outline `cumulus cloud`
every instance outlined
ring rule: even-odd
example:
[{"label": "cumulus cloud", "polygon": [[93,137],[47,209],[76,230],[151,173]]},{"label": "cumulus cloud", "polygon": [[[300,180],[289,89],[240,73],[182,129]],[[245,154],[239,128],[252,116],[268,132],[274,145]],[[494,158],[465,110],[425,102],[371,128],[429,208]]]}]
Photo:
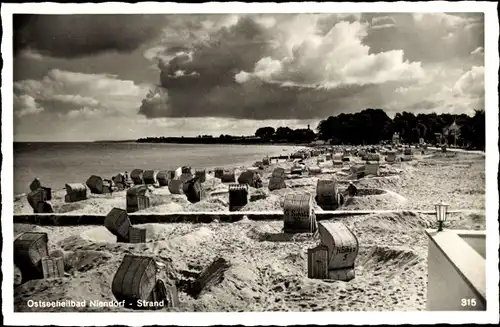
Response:
[{"label": "cumulus cloud", "polygon": [[371,19],[371,29],[395,27],[396,23],[395,19],[391,16],[376,16]]},{"label": "cumulus cloud", "polygon": [[394,22],[392,28],[372,28],[364,39],[364,43],[370,47],[371,52],[376,53],[394,50],[403,50],[405,60],[427,63],[438,62],[443,62],[457,58],[462,59],[469,57],[472,51],[480,47],[484,47],[484,17],[480,14],[471,14],[421,13],[408,14],[402,13],[392,13],[391,17]]},{"label": "cumulus cloud", "polygon": [[[140,112],[150,118],[167,117],[201,117],[205,116],[259,119],[316,118],[342,110],[354,110],[357,101],[349,101],[349,97],[374,85],[396,81],[402,82],[422,79],[423,72],[420,63],[404,60],[402,51],[398,50],[375,54],[362,42],[368,31],[369,24],[358,21],[361,16],[353,14],[306,15],[248,15],[224,17],[219,16],[209,25],[207,17],[196,17],[175,22],[176,31],[163,35],[162,44],[146,51],[145,55],[158,61],[160,72],[160,85],[168,91],[168,101],[151,101],[146,98]],[[189,28],[189,36],[181,32]],[[155,103],[162,108],[153,109]],[[181,38],[188,41],[180,42]]]},{"label": "cumulus cloud", "polygon": [[370,55],[368,46],[362,44],[362,39],[367,33],[367,25],[356,22],[352,23],[340,22],[333,27],[326,36],[320,37],[313,34],[307,39],[292,47],[292,56],[286,57],[281,60],[273,60],[268,57],[261,60],[256,64],[253,75],[266,81],[282,83],[289,85],[310,86],[333,88],[343,85],[354,85],[377,84],[392,81],[403,81],[409,79],[417,79],[423,76],[423,72],[419,63],[412,63],[403,60],[403,51],[396,50]]},{"label": "cumulus cloud", "polygon": [[39,54],[61,58],[74,58],[98,54],[109,51],[124,52],[129,52],[138,48],[143,44],[154,39],[160,35],[162,26],[166,20],[164,15],[112,15],[108,14],[92,15],[35,15],[15,14],[13,18],[14,22],[14,39],[13,43],[15,53],[28,49],[32,50]]},{"label": "cumulus cloud", "polygon": [[133,81],[121,80],[114,75],[104,74],[86,74],[55,69],[50,71],[40,80],[22,80],[14,83],[14,109],[18,117],[43,112],[48,115],[52,114],[61,117],[67,115],[71,117],[82,115],[86,117],[112,115],[136,115],[141,100],[147,92],[148,86],[136,85]]},{"label": "cumulus cloud", "polygon": [[168,116],[168,93],[166,89],[158,87],[153,90],[150,90],[146,96],[142,101],[141,108],[140,106],[139,112],[147,117],[152,118],[164,117]]},{"label": "cumulus cloud", "polygon": [[470,70],[465,73],[458,79],[453,88],[454,93],[458,95],[463,95],[473,97],[484,97],[485,90],[484,79],[484,67],[479,67],[475,66]]},{"label": "cumulus cloud", "polygon": [[478,47],[470,53],[472,54],[470,55],[477,56],[483,56],[484,54],[484,48],[482,47]]},{"label": "cumulus cloud", "polygon": [[40,105],[36,103],[35,99],[31,96],[26,94],[21,94],[23,95],[14,95],[14,105],[17,109],[15,113],[18,117],[22,117],[26,115],[32,115],[37,114],[43,111],[43,109]]},{"label": "cumulus cloud", "polygon": [[[367,108],[382,108],[392,113],[410,110],[417,112],[446,112],[461,113],[484,107],[484,23],[482,14],[349,13],[345,14],[267,14],[127,16],[114,15],[106,29],[96,16],[75,15],[76,20],[70,22],[59,16],[49,22],[46,16],[35,16],[34,20],[17,25],[16,47],[19,56],[30,58],[27,62],[40,72],[62,63],[66,70],[52,69],[42,77],[30,77],[14,84],[14,106],[16,121],[16,134],[39,139],[133,139],[146,136],[195,136],[199,134],[253,134],[256,128],[268,125],[273,126],[305,127],[309,121],[314,128],[318,120],[342,112],[354,112]],[[74,58],[112,51],[128,52],[147,44],[139,53],[150,62],[140,66],[146,70],[153,65],[158,72],[158,85],[148,86],[110,74],[87,74],[70,71],[69,67],[78,67],[75,62],[45,57]],[[135,76],[128,65],[123,66],[124,76]],[[137,51],[130,58],[137,58]]]},{"label": "cumulus cloud", "polygon": [[[474,109],[484,109],[484,66],[474,66],[469,70],[465,70],[461,68],[447,69],[435,65],[428,67],[428,77],[421,83],[395,89],[391,100],[384,106],[391,111],[400,111],[404,110],[418,113],[423,112],[430,112],[460,114],[462,113],[473,114]],[[432,83],[432,87],[429,87],[429,83]]]}]

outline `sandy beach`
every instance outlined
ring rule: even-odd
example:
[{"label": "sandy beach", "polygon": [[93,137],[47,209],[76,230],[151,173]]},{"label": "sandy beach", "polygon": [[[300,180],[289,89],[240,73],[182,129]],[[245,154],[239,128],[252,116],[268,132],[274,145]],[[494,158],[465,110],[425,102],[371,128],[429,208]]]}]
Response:
[{"label": "sandy beach", "polygon": [[[68,277],[45,280],[32,280],[15,289],[15,311],[42,311],[51,309],[30,308],[26,300],[93,300],[110,301],[114,299],[111,289],[112,279],[125,253],[152,256],[169,266],[179,290],[180,307],[169,310],[184,311],[338,311],[425,310],[427,274],[427,240],[424,230],[435,225],[435,216],[414,213],[410,210],[434,210],[434,204],[442,199],[450,205],[450,210],[476,210],[480,213],[450,214],[445,228],[478,230],[485,229],[485,158],[478,154],[441,152],[429,150],[424,154],[416,153],[413,161],[391,164],[381,161],[380,176],[369,176],[352,180],[361,192],[358,196],[348,198],[338,210],[405,210],[409,212],[345,217],[340,219],[358,236],[360,247],[355,266],[356,278],[348,282],[307,279],[307,249],[316,246],[319,241],[310,234],[298,234],[288,237],[282,233],[283,221],[253,221],[246,219],[233,223],[190,224],[186,223],[137,225],[147,230],[147,242],[140,244],[117,243],[116,238],[103,226],[44,227],[22,224],[14,224],[14,236],[26,231],[42,231],[48,233],[50,251],[58,251],[64,255]],[[351,161],[342,168],[333,168],[331,161],[320,164],[324,173],[313,176],[304,176],[286,180],[287,188],[270,192],[268,188],[269,177],[276,166],[290,170],[292,162],[280,160],[260,171],[264,184],[260,189],[250,188],[249,194],[262,193],[265,198],[247,204],[241,211],[282,211],[284,196],[290,193],[310,192],[315,197],[317,180],[337,177],[341,190],[347,187],[350,174],[349,165],[362,162],[360,158],[351,156]],[[154,189],[150,195],[152,206],[144,211],[160,213],[190,211],[228,211],[228,185],[209,174],[203,187],[210,196],[194,205],[188,202],[184,195],[171,195],[167,187]],[[53,191],[52,205],[55,213],[90,214],[106,214],[114,207],[125,209],[125,191],[104,195],[89,194],[87,200],[74,203],[64,203],[65,190]],[[218,257],[223,257],[232,263],[223,280],[196,300],[181,290],[184,285]],[[24,195],[15,197],[14,214],[33,213]],[[87,308],[57,308],[56,311],[103,311],[129,310],[121,308]],[[305,160],[306,166],[316,166],[316,156]],[[323,211],[315,202],[314,211]]]}]

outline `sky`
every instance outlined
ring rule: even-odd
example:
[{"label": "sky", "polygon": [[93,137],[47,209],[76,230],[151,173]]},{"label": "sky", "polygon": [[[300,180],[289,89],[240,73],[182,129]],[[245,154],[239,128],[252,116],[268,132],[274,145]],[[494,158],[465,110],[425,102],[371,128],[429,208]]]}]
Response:
[{"label": "sky", "polygon": [[14,141],[69,141],[128,140],[142,137],[215,135],[253,135],[257,128],[266,126],[300,128],[316,128],[319,121],[333,115],[360,111],[367,108],[382,108],[391,116],[399,112],[470,114],[476,109],[484,109],[484,19],[482,13],[324,13],[320,14],[241,14],[81,15],[14,15]]}]

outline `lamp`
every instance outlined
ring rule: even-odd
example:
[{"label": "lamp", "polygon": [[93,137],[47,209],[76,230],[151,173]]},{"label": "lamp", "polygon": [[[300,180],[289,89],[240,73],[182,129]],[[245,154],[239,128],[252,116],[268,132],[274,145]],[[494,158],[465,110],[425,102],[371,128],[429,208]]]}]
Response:
[{"label": "lamp", "polygon": [[446,220],[447,212],[447,207],[450,206],[442,201],[439,203],[435,204],[436,212],[436,217],[439,225],[438,226],[438,232],[441,231],[443,231],[443,224]]}]

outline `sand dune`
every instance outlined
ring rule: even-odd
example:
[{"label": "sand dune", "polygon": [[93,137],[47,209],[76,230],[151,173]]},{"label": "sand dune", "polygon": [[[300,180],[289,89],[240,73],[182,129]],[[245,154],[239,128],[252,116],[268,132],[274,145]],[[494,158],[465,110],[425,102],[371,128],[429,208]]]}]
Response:
[{"label": "sand dune", "polygon": [[[282,222],[258,222],[246,220],[235,223],[214,223],[202,225],[184,224],[146,224],[137,226],[148,230],[149,241],[144,244],[130,244],[116,243],[113,236],[103,227],[88,226],[77,229],[70,227],[32,228],[48,231],[51,238],[50,249],[63,251],[71,277],[55,280],[33,280],[16,289],[16,310],[32,310],[23,304],[27,298],[60,299],[98,299],[110,301],[114,298],[109,287],[115,272],[125,253],[148,255],[173,265],[176,276],[173,281],[180,286],[194,274],[198,273],[216,257],[221,256],[231,261],[232,265],[223,282],[196,300],[185,293],[180,292],[181,311],[270,311],[274,310],[297,311],[324,310],[425,310],[427,239],[422,231],[433,223],[432,216],[408,214],[373,215],[343,218],[343,220],[358,237],[361,245],[356,262],[356,278],[349,282],[332,282],[308,279],[306,265],[307,249],[313,247],[318,241],[310,234],[300,234],[289,237],[282,235]],[[451,227],[462,227],[472,220],[477,224],[476,228],[484,228],[484,216],[465,215],[454,218],[450,221]],[[68,234],[63,240],[52,236]]]}]

